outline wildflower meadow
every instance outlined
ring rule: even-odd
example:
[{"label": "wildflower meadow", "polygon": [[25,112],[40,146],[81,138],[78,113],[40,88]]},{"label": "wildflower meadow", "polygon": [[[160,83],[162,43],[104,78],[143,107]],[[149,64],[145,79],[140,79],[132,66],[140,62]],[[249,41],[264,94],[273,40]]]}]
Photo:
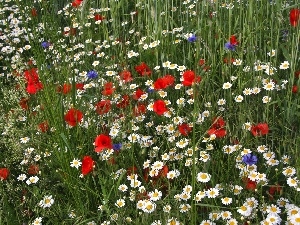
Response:
[{"label": "wildflower meadow", "polygon": [[0,203],[0,225],[46,225],[107,225],[111,224],[158,225],[300,225],[300,219],[300,13],[300,4],[297,0],[55,0],[0,0]]}]

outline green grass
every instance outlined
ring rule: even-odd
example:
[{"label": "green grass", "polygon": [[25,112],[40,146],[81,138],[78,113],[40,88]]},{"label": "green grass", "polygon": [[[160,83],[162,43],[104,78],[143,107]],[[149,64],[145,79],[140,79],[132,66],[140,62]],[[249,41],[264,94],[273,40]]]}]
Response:
[{"label": "green grass", "polygon": [[[297,1],[196,1],[155,0],[82,1],[79,7],[72,6],[70,1],[48,1],[0,1],[1,36],[0,71],[1,88],[0,95],[0,131],[0,177],[4,178],[1,182],[0,224],[114,224],[268,224],[272,218],[277,221],[272,224],[297,224],[295,219],[300,219],[299,180],[299,97],[299,76],[295,75],[300,70],[299,55],[300,25],[293,27],[290,23],[290,10],[300,8]],[[250,152],[258,158],[254,165],[248,165],[243,156]],[[165,100],[166,113],[162,114],[156,111],[157,100]],[[262,135],[254,135],[255,127],[261,132],[260,124],[268,125],[269,130]],[[187,71],[193,71],[196,77],[190,86],[187,81]],[[78,110],[72,122],[67,118],[71,108]],[[108,135],[108,142],[96,140],[100,135]],[[104,100],[111,103],[109,110],[107,105],[96,108]],[[124,79],[124,71],[130,72],[132,80]],[[224,204],[224,197],[232,198],[232,203]],[[139,71],[143,61],[149,68]],[[10,172],[7,177],[1,169],[6,168]],[[89,77],[92,70],[97,73],[97,77]],[[160,80],[161,90],[155,88]],[[101,145],[105,146],[99,153],[97,149]],[[188,39],[192,34],[196,36],[195,40]],[[103,21],[95,21],[95,14]],[[231,84],[231,88],[225,88],[227,83]],[[199,176],[204,173],[209,179]],[[86,163],[86,156],[92,160]],[[269,214],[277,209],[277,214]],[[232,49],[225,48],[230,44]]]}]

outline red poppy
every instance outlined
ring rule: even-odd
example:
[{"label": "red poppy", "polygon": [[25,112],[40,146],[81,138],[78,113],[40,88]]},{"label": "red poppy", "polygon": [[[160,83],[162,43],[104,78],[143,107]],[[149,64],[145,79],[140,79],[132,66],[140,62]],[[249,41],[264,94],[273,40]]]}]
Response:
[{"label": "red poppy", "polygon": [[130,97],[127,95],[123,95],[122,98],[121,102],[119,102],[115,105],[119,108],[124,108],[128,106],[130,102]]},{"label": "red poppy", "polygon": [[250,178],[245,178],[244,180],[245,188],[248,190],[254,191],[256,189],[257,185],[257,183],[256,182],[249,179]]},{"label": "red poppy", "polygon": [[108,82],[104,84],[104,91],[103,89],[102,94],[106,96],[111,95],[112,95],[115,89],[114,87],[113,89],[113,84],[112,82]]},{"label": "red poppy", "polygon": [[199,62],[200,67],[201,66],[205,64],[205,60],[204,59],[200,59]]},{"label": "red poppy", "polygon": [[231,35],[230,40],[230,44],[233,45],[238,45],[239,43],[237,40],[235,35]]},{"label": "red poppy", "polygon": [[34,7],[33,9],[32,7],[31,12],[32,17],[36,17],[38,14],[37,15],[37,11]]},{"label": "red poppy", "polygon": [[66,83],[61,87],[60,85],[57,90],[59,93],[67,94],[70,93],[71,89],[72,89],[72,85],[67,83]]},{"label": "red poppy", "polygon": [[26,92],[29,94],[36,94],[39,90],[43,89],[43,87],[42,83],[38,82],[40,83],[36,83],[28,84],[26,88]]},{"label": "red poppy", "polygon": [[84,156],[82,161],[82,165],[81,170],[82,175],[86,175],[90,173],[93,170],[95,163],[91,156]]},{"label": "red poppy", "polygon": [[267,123],[260,123],[256,125],[253,125],[251,128],[251,132],[254,136],[258,136],[265,135],[269,133],[269,128]]},{"label": "red poppy", "polygon": [[296,27],[298,24],[300,17],[300,9],[294,9],[296,8],[290,10],[290,16],[289,14],[290,18],[290,22],[291,26]]},{"label": "red poppy", "polygon": [[10,172],[9,171],[7,168],[0,168],[0,180],[6,180],[8,177]]},{"label": "red poppy", "polygon": [[201,77],[200,76],[196,76],[194,71],[190,70],[188,70],[184,72],[183,75],[183,79],[182,84],[185,86],[192,86],[193,83],[196,83],[201,81]]},{"label": "red poppy", "polygon": [[295,93],[295,95],[298,91],[298,86],[297,85],[293,85],[292,88],[292,93]]},{"label": "red poppy", "polygon": [[100,135],[98,135],[95,140],[95,152],[100,152],[104,150],[105,149],[112,149],[113,145],[112,147],[112,142],[110,137],[106,135],[102,134]]},{"label": "red poppy", "polygon": [[47,121],[45,121],[43,122],[38,125],[38,129],[42,132],[44,133],[48,131],[49,130],[49,126]]},{"label": "red poppy", "polygon": [[78,90],[84,90],[84,84],[82,83],[76,83],[75,88]]},{"label": "red poppy", "polygon": [[158,100],[154,102],[153,107],[153,111],[158,115],[162,115],[169,110],[168,109],[166,106],[166,103],[162,100]]},{"label": "red poppy", "polygon": [[100,20],[101,21],[105,19],[105,17],[99,14],[95,14],[94,19],[95,21],[99,21]]},{"label": "red poppy", "polygon": [[223,62],[227,64],[235,62],[235,59],[234,58],[230,58],[230,59],[227,57],[223,59]]},{"label": "red poppy", "polygon": [[136,166],[131,166],[133,167],[129,167],[127,170],[127,175],[129,176],[133,174],[137,174],[138,170]]},{"label": "red poppy", "polygon": [[210,135],[214,135],[212,134],[216,135],[217,138],[221,138],[225,136],[226,136],[227,133],[225,127],[225,120],[224,122],[223,118],[219,117],[219,118],[214,119],[213,123],[211,127],[208,131],[209,136]]},{"label": "red poppy", "polygon": [[127,70],[122,71],[120,74],[119,73],[121,79],[125,82],[129,82],[133,80],[131,72]]},{"label": "red poppy", "polygon": [[72,2],[72,6],[75,7],[79,7],[81,4],[83,0],[75,0]]},{"label": "red poppy", "polygon": [[21,107],[21,108],[26,110],[30,107],[28,107],[28,103],[29,99],[23,97],[23,99],[22,97],[19,103],[19,104]]},{"label": "red poppy", "polygon": [[139,65],[135,66],[135,69],[138,74],[142,76],[146,76],[145,75],[149,76],[152,72],[146,63],[143,62]]},{"label": "red poppy", "polygon": [[297,71],[294,73],[295,77],[296,78],[300,78],[300,71]]},{"label": "red poppy", "polygon": [[164,75],[166,76],[157,79],[154,83],[154,89],[157,90],[164,89],[168,87],[169,86],[173,85],[175,81],[175,78],[171,75]]},{"label": "red poppy", "polygon": [[138,88],[135,92],[132,97],[134,100],[138,100],[144,93],[145,95],[145,92]]},{"label": "red poppy", "polygon": [[33,175],[40,173],[39,172],[39,166],[34,164],[33,164],[29,166],[28,170],[28,174]]},{"label": "red poppy", "polygon": [[101,115],[105,114],[109,112],[111,108],[111,101],[109,100],[103,100],[99,101],[95,106],[96,106],[96,112],[100,115]]},{"label": "red poppy", "polygon": [[134,109],[134,115],[136,116],[140,116],[141,114],[145,114],[147,109],[145,105],[143,103],[139,103]]},{"label": "red poppy", "polygon": [[37,73],[37,69],[36,68],[32,68],[32,69],[24,71],[24,75],[27,82],[27,86],[26,89],[27,93],[31,94],[35,94],[36,93],[40,90],[43,89],[43,84],[40,82],[39,77]]},{"label": "red poppy", "polygon": [[71,126],[75,126],[82,121],[83,117],[83,113],[79,110],[72,108],[65,114],[64,118],[65,122]]},{"label": "red poppy", "polygon": [[178,126],[179,131],[183,136],[187,136],[192,130],[192,126],[191,128],[187,123],[183,123]]}]

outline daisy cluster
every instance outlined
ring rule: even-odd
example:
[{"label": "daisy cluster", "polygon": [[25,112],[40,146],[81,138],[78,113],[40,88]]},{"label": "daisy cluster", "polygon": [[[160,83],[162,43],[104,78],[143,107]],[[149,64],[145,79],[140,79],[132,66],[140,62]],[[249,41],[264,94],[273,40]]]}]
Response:
[{"label": "daisy cluster", "polygon": [[[7,140],[0,145],[7,152],[6,156],[16,148],[20,149],[12,159],[0,162],[0,178],[10,191],[15,186],[15,193],[21,194],[20,213],[24,222],[31,224],[40,224],[47,221],[61,209],[65,215],[57,215],[61,220],[76,221],[87,224],[114,224],[133,223],[157,225],[162,224],[240,224],[300,224],[300,209],[297,205],[300,186],[296,164],[300,163],[285,149],[284,130],[290,130],[298,135],[299,121],[294,124],[283,124],[281,117],[290,113],[284,108],[297,105],[299,78],[298,66],[299,59],[290,57],[284,50],[264,47],[265,52],[257,54],[256,47],[250,46],[242,28],[234,27],[227,30],[216,22],[223,13],[230,16],[232,12],[246,10],[247,4],[239,0],[227,2],[187,0],[180,2],[157,1],[158,8],[146,1],[112,1],[93,3],[83,0],[74,0],[57,9],[47,8],[45,1],[32,1],[32,4],[16,5],[9,1],[1,1],[2,24],[0,28],[1,70],[0,77],[9,87],[16,86],[14,94],[5,89],[5,99],[12,99],[8,109],[3,109],[3,118],[8,124],[0,123],[1,135]],[[223,31],[213,35],[215,40],[205,35],[199,26],[213,27]],[[47,14],[55,11],[59,24],[46,19]],[[79,207],[84,200],[88,202],[86,211]],[[205,22],[199,19],[199,10],[203,12]],[[295,141],[291,147],[297,149],[299,142]],[[175,22],[162,22],[172,17]],[[10,196],[12,202],[15,195]]]}]

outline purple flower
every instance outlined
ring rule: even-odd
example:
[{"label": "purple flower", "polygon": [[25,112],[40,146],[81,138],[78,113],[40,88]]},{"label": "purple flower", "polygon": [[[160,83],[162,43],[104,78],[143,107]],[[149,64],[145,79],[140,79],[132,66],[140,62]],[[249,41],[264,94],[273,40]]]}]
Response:
[{"label": "purple flower", "polygon": [[196,41],[197,40],[197,36],[196,38],[195,34],[191,34],[188,38],[188,40],[187,38],[188,42],[192,42],[191,43]]},{"label": "purple flower", "polygon": [[94,79],[98,77],[98,73],[96,71],[92,70],[91,70],[87,73],[87,77],[90,79]]},{"label": "purple flower", "polygon": [[226,42],[228,43],[225,43],[225,48],[231,51],[234,51],[236,46],[236,45],[229,43],[231,42]]},{"label": "purple flower", "polygon": [[45,41],[41,43],[41,46],[45,49],[51,46],[51,44],[52,43],[48,42]]},{"label": "purple flower", "polygon": [[253,165],[257,163],[258,159],[257,156],[251,154],[251,153],[247,153],[249,154],[243,155],[242,160],[245,164],[249,165]]},{"label": "purple flower", "polygon": [[122,144],[120,143],[115,143],[117,144],[113,144],[113,150],[117,151],[121,151],[120,150],[122,146]]}]

